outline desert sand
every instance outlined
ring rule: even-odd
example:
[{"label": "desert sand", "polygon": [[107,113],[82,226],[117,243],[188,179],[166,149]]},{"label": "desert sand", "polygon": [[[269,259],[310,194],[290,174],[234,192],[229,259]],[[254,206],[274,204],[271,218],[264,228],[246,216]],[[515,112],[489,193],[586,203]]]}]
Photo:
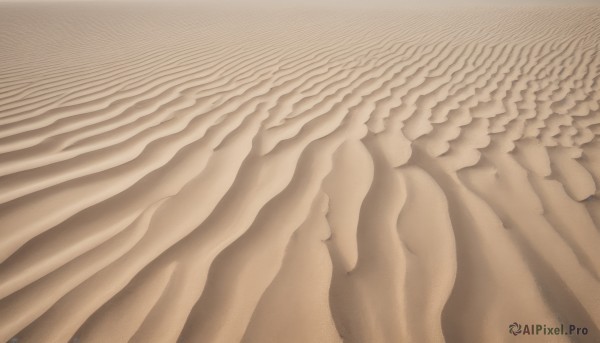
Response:
[{"label": "desert sand", "polygon": [[[341,10],[301,8],[240,10],[214,7],[65,4],[0,4],[0,342],[260,342],[599,342],[600,332],[600,7],[535,7]],[[585,326],[586,336],[512,336],[507,327],[512,323]]]}]

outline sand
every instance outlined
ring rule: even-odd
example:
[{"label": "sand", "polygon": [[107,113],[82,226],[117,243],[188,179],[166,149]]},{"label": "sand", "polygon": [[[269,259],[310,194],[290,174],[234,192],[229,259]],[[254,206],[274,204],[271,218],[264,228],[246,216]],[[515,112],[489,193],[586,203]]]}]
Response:
[{"label": "sand", "polygon": [[[475,342],[600,342],[600,7],[530,7],[379,10],[258,9],[251,11],[209,7],[70,4],[0,4],[0,341],[23,342]],[[512,336],[507,328],[512,322],[553,326],[574,324],[589,331],[581,336]]]}]

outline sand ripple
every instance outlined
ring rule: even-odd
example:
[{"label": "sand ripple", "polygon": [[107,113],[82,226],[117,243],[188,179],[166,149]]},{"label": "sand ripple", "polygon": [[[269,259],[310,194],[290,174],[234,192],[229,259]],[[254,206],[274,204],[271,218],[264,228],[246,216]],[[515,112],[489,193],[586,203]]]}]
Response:
[{"label": "sand ripple", "polygon": [[230,10],[149,7],[141,11],[126,7],[63,4],[52,7],[1,5],[0,14],[0,341],[39,342],[493,342],[510,340],[507,327],[512,322],[556,324],[571,323],[589,328],[588,338],[600,339],[600,140],[600,12],[597,8],[440,10],[397,12],[270,11],[243,13]]}]

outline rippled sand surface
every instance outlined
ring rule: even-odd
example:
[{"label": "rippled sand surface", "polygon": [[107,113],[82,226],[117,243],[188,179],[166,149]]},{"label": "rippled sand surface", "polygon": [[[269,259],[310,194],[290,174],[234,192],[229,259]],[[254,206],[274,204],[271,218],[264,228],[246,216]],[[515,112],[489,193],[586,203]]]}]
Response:
[{"label": "rippled sand surface", "polygon": [[508,333],[509,323],[575,324],[589,330],[587,337],[530,337],[528,341],[600,340],[600,311],[600,7],[363,11],[312,10],[308,9],[239,11],[213,8],[74,5],[3,5],[0,9],[0,341],[37,342],[482,342],[521,341]]}]

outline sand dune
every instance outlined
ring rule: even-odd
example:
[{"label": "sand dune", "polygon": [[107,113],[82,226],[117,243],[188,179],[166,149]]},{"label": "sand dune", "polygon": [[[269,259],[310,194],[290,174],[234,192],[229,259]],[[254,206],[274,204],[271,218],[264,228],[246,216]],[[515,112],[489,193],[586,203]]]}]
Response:
[{"label": "sand dune", "polygon": [[[235,11],[231,9],[120,5],[1,5],[0,15],[0,341],[29,342],[497,342],[521,341],[558,342],[600,340],[600,106],[600,8],[488,8],[390,11],[278,10]],[[588,329],[586,336],[512,336],[507,329],[510,323],[572,324]]]}]

